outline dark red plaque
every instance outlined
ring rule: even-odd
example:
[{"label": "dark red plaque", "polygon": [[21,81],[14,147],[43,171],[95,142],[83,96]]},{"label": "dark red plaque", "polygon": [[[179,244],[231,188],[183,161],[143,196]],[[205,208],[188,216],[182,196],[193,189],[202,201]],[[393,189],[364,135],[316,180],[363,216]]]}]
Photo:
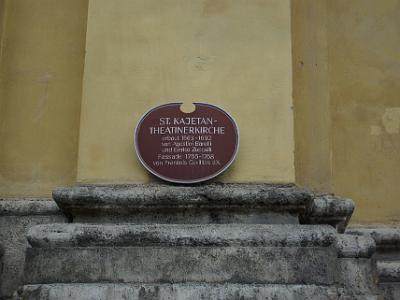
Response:
[{"label": "dark red plaque", "polygon": [[139,159],[146,169],[158,177],[164,180],[177,183],[194,183],[208,180],[218,175],[227,169],[233,161],[238,150],[239,136],[237,125],[231,116],[223,110],[213,105],[201,103],[194,103],[196,109],[190,113],[181,112],[181,103],[172,103],[153,108],[142,117],[135,131],[135,148]]}]

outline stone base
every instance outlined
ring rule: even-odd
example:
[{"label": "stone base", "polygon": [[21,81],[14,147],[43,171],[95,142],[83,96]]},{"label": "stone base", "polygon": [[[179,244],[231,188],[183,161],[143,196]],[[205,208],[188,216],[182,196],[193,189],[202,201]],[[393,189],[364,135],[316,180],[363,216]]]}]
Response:
[{"label": "stone base", "polygon": [[365,226],[351,226],[346,232],[349,234],[361,236],[367,236],[373,239],[376,244],[376,252],[374,255],[374,260],[376,260],[377,276],[378,287],[385,300],[395,300],[400,299],[400,227],[394,225],[372,224]]},{"label": "stone base", "polygon": [[[21,294],[15,299],[22,300],[115,300],[121,299],[128,300],[202,300],[206,299],[231,300],[304,300],[312,299],[325,300],[338,300],[355,299],[346,297],[344,293],[332,287],[312,285],[266,285],[244,284],[191,284],[162,284],[158,285],[130,284],[68,284],[46,285],[31,285],[25,286]],[[363,300],[372,299],[378,298],[363,298]]]},{"label": "stone base", "polygon": [[396,282],[387,282],[385,283],[381,283],[379,284],[379,288],[383,297],[383,299],[388,300],[393,300],[400,299],[400,283]]},{"label": "stone base", "polygon": [[54,201],[50,199],[0,199],[0,247],[3,251],[1,259],[0,278],[0,299],[9,299],[13,293],[23,282],[23,274],[25,258],[25,250],[27,246],[26,233],[30,227],[38,224],[67,222],[67,219],[59,209]]},{"label": "stone base", "polygon": [[55,189],[52,196],[60,208],[75,223],[124,223],[147,224],[155,223],[176,224],[216,224],[237,223],[262,224],[329,224],[342,233],[353,212],[354,204],[350,199],[344,199],[328,195],[317,195],[301,189],[292,184],[220,184],[214,183],[189,186],[184,186],[160,184],[138,185],[82,185]]},{"label": "stone base", "polygon": [[103,282],[126,283],[172,283],[201,282],[206,283],[315,284],[334,285],[337,253],[335,242],[335,231],[331,226],[313,225],[297,225],[203,224],[105,225],[71,224],[52,224],[33,227],[28,234],[28,239],[32,247],[27,250],[25,276],[27,284],[52,283],[88,283]]},{"label": "stone base", "polygon": [[371,276],[361,276],[365,273],[372,274],[371,259],[375,244],[372,240],[351,236],[338,238],[337,231],[342,232],[350,217],[354,206],[351,200],[338,198],[331,195],[317,195],[300,189],[294,185],[248,184],[210,184],[187,186],[152,184],[148,185],[89,185],[61,188],[54,191],[53,199],[73,224],[40,225],[31,228],[27,236],[29,244],[25,266],[25,284],[19,295],[19,299],[45,300],[56,299],[195,299],[289,299],[293,300],[312,299],[377,299]]}]

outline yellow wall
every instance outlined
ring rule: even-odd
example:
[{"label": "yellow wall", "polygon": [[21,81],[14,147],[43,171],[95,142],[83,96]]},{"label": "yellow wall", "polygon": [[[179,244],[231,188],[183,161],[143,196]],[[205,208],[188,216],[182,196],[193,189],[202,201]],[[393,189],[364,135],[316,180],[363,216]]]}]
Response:
[{"label": "yellow wall", "polygon": [[[3,37],[5,29],[5,14],[6,16],[5,9],[5,0],[0,0],[0,69],[1,67],[1,59],[3,51],[4,42],[3,41]],[[1,76],[1,70],[0,73],[0,124],[3,117],[2,112],[2,107],[4,106],[4,102],[3,89],[1,88],[3,84],[3,76]],[[0,133],[1,135],[1,130]],[[1,139],[0,142],[1,144]]]},{"label": "yellow wall", "polygon": [[296,182],[301,185],[311,189],[327,192],[332,191],[331,172],[331,123],[328,70],[327,12],[326,1],[304,0],[292,0],[292,17],[293,81],[295,140],[295,160]]},{"label": "yellow wall", "polygon": [[[331,190],[337,194],[354,199],[357,207],[352,222],[400,222],[400,96],[400,20],[399,16],[400,0],[377,1],[373,0],[327,0],[322,1],[302,0],[293,0],[292,5],[294,21],[301,26],[293,26],[294,62],[294,96],[296,111],[296,181],[321,191]],[[321,112],[332,121],[321,121],[319,114]],[[308,142],[302,139],[309,136]],[[315,170],[319,166],[324,170]],[[326,185],[319,183],[326,180]]]},{"label": "yellow wall", "polygon": [[330,46],[329,65],[329,74],[331,85],[330,89],[332,117],[334,125],[332,134],[333,144],[333,185],[336,193],[353,198],[358,205],[353,221],[386,221],[400,221],[400,74],[400,0],[375,1],[371,0],[355,0],[349,1],[341,0],[339,1],[329,1],[329,42]]},{"label": "yellow wall", "polygon": [[[289,1],[275,0],[173,0],[169,1],[149,0],[91,0],[88,11],[87,0],[0,0],[0,196],[32,196],[49,195],[55,186],[75,183],[76,179],[85,182],[147,182],[152,180],[137,161],[133,149],[133,130],[142,114],[155,105],[176,100],[210,102],[222,106],[236,118],[241,131],[241,146],[237,160],[229,170],[217,180],[238,181],[286,182],[295,180],[298,184],[323,192],[329,191],[355,200],[357,205],[353,222],[400,222],[400,155],[400,17],[400,0],[292,0],[290,10]],[[292,98],[292,79],[295,113],[293,134]],[[87,38],[85,42],[87,15],[89,19]]]},{"label": "yellow wall", "polygon": [[68,184],[75,181],[82,78],[84,59],[84,44],[86,28],[87,1],[79,0],[6,0],[3,10],[4,22],[1,47],[0,76],[1,80],[0,117],[0,196],[16,196],[27,195],[32,196],[49,195],[54,186]]},{"label": "yellow wall", "polygon": [[153,106],[178,100],[191,102],[196,101],[210,102],[224,108],[234,116],[238,123],[241,135],[241,145],[236,161],[219,180],[228,181],[243,181],[292,182],[294,178],[292,96],[290,21],[290,0],[278,0],[246,1],[242,0],[173,0],[169,1],[149,0],[95,0],[89,2],[88,24],[79,152],[78,180],[85,182],[145,182],[152,180],[136,158],[133,148],[133,131],[140,117]]}]

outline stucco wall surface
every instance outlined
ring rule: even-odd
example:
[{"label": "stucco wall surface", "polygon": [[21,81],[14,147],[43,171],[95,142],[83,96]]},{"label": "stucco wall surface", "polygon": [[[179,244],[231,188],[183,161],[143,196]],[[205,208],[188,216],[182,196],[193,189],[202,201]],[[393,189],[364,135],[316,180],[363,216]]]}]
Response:
[{"label": "stucco wall surface", "polygon": [[[380,222],[387,223],[400,221],[399,183],[400,173],[400,25],[400,1],[396,0],[377,1],[371,0],[327,0],[323,1],[297,0],[292,2],[293,28],[294,100],[295,104],[296,148],[296,182],[320,191],[330,191],[342,196],[351,198],[357,203],[352,222]],[[310,137],[308,143],[302,138]],[[321,120],[321,116],[325,116],[327,120]]]},{"label": "stucco wall surface", "polygon": [[220,106],[233,115],[239,125],[241,136],[241,145],[236,161],[226,173],[217,180],[226,181],[292,182],[294,178],[291,61],[290,18],[290,0],[239,1],[219,0],[183,0],[161,1],[152,0],[118,1],[96,0],[89,2],[89,8],[78,167],[78,180],[84,182],[147,182],[152,180],[136,158],[133,148],[133,131],[141,116],[152,107],[168,102],[208,102]]},{"label": "stucco wall surface", "polygon": [[356,0],[350,1],[338,0],[340,1],[328,1],[329,17],[329,60],[330,66],[329,70],[332,120],[335,125],[332,132],[333,147],[332,151],[333,181],[334,192],[353,198],[358,205],[353,220],[359,222],[400,222],[400,186],[399,182],[400,172],[400,0],[373,1]]},{"label": "stucco wall surface", "polygon": [[49,195],[55,186],[73,183],[76,175],[77,150],[84,56],[84,46],[86,27],[87,1],[81,0],[10,0],[0,2],[0,12],[2,25],[0,61],[0,195],[5,196],[37,195]]},{"label": "stucco wall surface", "polygon": [[293,77],[294,117],[295,147],[295,163],[296,183],[314,190],[326,192],[332,192],[331,179],[331,119],[329,89],[328,62],[327,14],[327,5],[325,0],[318,1],[312,0],[293,0],[291,4],[292,20],[292,43]]},{"label": "stucco wall surface", "polygon": [[[216,180],[227,181],[294,182],[293,150],[296,143],[295,156],[296,182],[306,187],[354,199],[356,203],[354,222],[398,222],[400,214],[398,178],[400,174],[400,64],[400,0],[342,0],[268,0],[246,1],[215,0],[171,1],[141,0],[89,1],[75,0],[0,0],[0,196],[49,195],[55,186],[71,184],[77,179],[83,182],[153,182],[137,160],[133,148],[133,130],[140,117],[153,106],[172,101],[200,101],[213,103],[224,108],[235,117],[241,132],[241,145],[237,160],[228,171]],[[295,113],[294,140],[292,113],[292,78]],[[88,15],[89,21],[86,40],[86,20]]]}]

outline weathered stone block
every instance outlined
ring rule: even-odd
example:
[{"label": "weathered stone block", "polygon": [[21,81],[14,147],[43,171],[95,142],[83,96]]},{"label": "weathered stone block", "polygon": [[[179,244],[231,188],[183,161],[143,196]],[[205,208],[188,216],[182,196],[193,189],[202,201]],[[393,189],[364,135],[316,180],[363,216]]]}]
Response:
[{"label": "weathered stone block", "polygon": [[43,225],[32,228],[28,235],[32,248],[27,249],[27,261],[25,270],[26,282],[30,284],[45,283],[69,283],[73,282],[90,283],[100,282],[153,283],[205,282],[212,283],[271,283],[294,284],[323,284],[328,285],[333,283],[336,265],[335,230],[329,226],[269,225],[232,224],[212,225],[166,225],[104,225],[68,224],[60,226],[51,225],[47,226]]},{"label": "weathered stone block", "polygon": [[0,199],[0,240],[4,250],[3,261],[3,266],[1,270],[0,281],[0,297],[10,297],[14,291],[22,284],[24,264],[25,260],[25,250],[27,246],[26,235],[28,229],[32,226],[40,224],[58,222],[56,223],[66,222],[67,220],[54,201],[47,199],[26,199],[22,200]]},{"label": "weathered stone block", "polygon": [[400,284],[400,261],[378,261],[377,264],[377,268],[379,276],[380,282],[399,282]]},{"label": "weathered stone block", "polygon": [[245,246],[288,247],[328,247],[336,244],[336,234],[332,227],[324,225],[298,225],[286,224],[278,225],[256,224],[153,224],[146,225],[128,224],[109,224],[105,225],[95,224],[74,224],[48,224],[32,227],[27,234],[27,238],[31,246],[35,248],[78,247],[126,246]]},{"label": "weathered stone block", "polygon": [[382,296],[383,294],[383,299],[388,300],[395,300],[400,299],[400,283],[396,283],[392,282],[390,283],[380,283],[379,286]]},{"label": "weathered stone block", "polygon": [[99,223],[110,222],[114,223],[127,222],[139,224],[144,223],[237,223],[279,224],[298,223],[298,215],[305,211],[305,207],[312,200],[312,194],[300,189],[294,185],[250,184],[214,184],[187,186],[181,186],[161,184],[139,185],[93,185],[68,187],[56,189],[53,193],[53,198],[64,212],[77,222],[84,222]]},{"label": "weathered stone block", "polygon": [[353,226],[346,231],[349,234],[373,238],[376,244],[376,252],[373,256],[376,261],[377,275],[378,286],[382,295],[384,295],[384,300],[395,300],[400,299],[400,227],[396,226],[373,224],[375,225],[361,226]]},{"label": "weathered stone block", "polygon": [[231,300],[307,300],[311,299],[326,300],[351,300],[343,292],[333,287],[310,285],[267,285],[245,284],[191,284],[162,284],[156,285],[136,284],[69,284],[47,285],[29,285],[25,287],[18,300],[112,300],[120,299],[131,300],[202,300],[206,299]]},{"label": "weathered stone block", "polygon": [[362,226],[352,226],[346,230],[346,233],[354,235],[365,235],[369,236],[373,238],[376,244],[377,249],[376,254],[376,260],[396,260],[400,261],[400,227],[396,226],[384,225],[378,225],[374,225]]},{"label": "weathered stone block", "polygon": [[373,295],[379,295],[376,283],[377,279],[377,275],[375,262],[372,258],[375,251],[375,242],[371,237],[365,236],[357,236],[344,234],[340,234],[337,236],[338,258],[338,268],[337,273],[339,286],[345,288],[352,296],[361,298],[361,299],[369,297]]},{"label": "weathered stone block", "polygon": [[305,213],[300,215],[300,219],[301,223],[310,224],[327,224],[331,225],[336,228],[337,228],[338,232],[343,233],[345,230],[354,210],[354,202],[350,199],[336,197],[330,194],[325,194],[323,195],[313,195],[312,200],[307,206]]}]

